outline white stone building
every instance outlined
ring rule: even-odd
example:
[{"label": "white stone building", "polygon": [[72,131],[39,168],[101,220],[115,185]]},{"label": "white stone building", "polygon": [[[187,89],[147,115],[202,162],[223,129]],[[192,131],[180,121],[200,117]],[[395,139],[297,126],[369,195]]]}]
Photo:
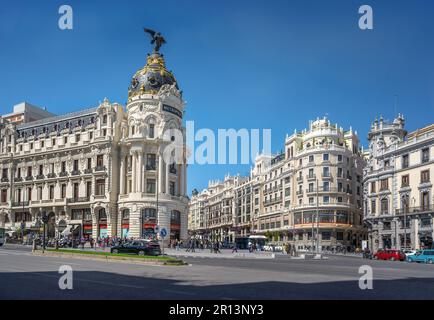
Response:
[{"label": "white stone building", "polygon": [[[106,99],[98,107],[58,116],[17,124],[3,119],[0,124],[0,226],[14,230],[24,223],[26,228],[34,228],[44,211],[49,216],[48,235],[54,237],[71,230],[74,236],[96,237],[113,236],[142,238],[158,228],[165,228],[170,238],[185,239],[187,235],[186,165],[184,148],[185,132],[182,121],[185,105],[173,74],[166,69],[163,56],[158,53],[148,55],[146,66],[135,74],[131,83],[126,108],[117,103],[111,103]],[[182,143],[181,160],[172,163],[162,152],[176,142]]]},{"label": "white stone building", "polygon": [[[323,249],[335,249],[339,247],[353,248],[360,247],[365,235],[363,227],[363,192],[362,185],[364,161],[357,134],[351,129],[346,131],[326,119],[319,119],[310,122],[309,129],[287,137],[285,143],[285,152],[273,156],[261,155],[256,158],[255,165],[249,177],[226,178],[224,183],[212,184],[204,191],[193,196],[190,203],[190,214],[194,215],[193,222],[200,221],[190,226],[191,232],[202,232],[210,229],[219,231],[213,231],[214,239],[232,241],[238,237],[244,237],[254,234],[267,236],[277,242],[288,242],[300,249],[308,249],[312,247],[312,239],[318,234],[319,243]],[[222,205],[231,201],[233,206],[231,214],[227,214]],[[215,198],[219,199],[216,206]]]},{"label": "white stone building", "polygon": [[375,251],[381,248],[410,248],[417,249],[425,247],[432,247],[434,234],[433,225],[434,216],[433,205],[432,177],[434,170],[434,125],[427,126],[408,134],[404,127],[405,123],[403,116],[398,116],[391,124],[382,119],[374,121],[368,134],[369,148],[367,159],[367,165],[364,171],[364,219],[368,228],[370,248]]}]

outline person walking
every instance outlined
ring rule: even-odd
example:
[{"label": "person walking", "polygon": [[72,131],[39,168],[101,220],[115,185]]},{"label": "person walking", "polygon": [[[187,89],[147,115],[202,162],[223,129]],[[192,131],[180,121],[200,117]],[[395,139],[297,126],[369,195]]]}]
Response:
[{"label": "person walking", "polygon": [[237,249],[237,245],[235,242],[232,247],[232,253],[237,252],[238,252]]}]

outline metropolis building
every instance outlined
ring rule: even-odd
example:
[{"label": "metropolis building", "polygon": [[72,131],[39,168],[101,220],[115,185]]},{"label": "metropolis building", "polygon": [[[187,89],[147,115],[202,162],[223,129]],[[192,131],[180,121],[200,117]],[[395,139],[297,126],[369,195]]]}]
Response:
[{"label": "metropolis building", "polygon": [[168,239],[186,239],[187,233],[186,161],[167,163],[163,154],[165,148],[177,139],[185,139],[185,131],[182,121],[185,105],[174,75],[166,69],[164,57],[156,50],[148,56],[146,66],[135,73],[129,88],[126,106],[104,100],[98,107],[58,116],[46,117],[40,120],[17,123],[4,119],[0,121],[0,226],[14,231],[22,227],[28,229],[37,228],[44,211],[49,217],[47,232],[49,237],[70,234],[93,238],[111,236],[140,238],[163,228],[167,229]]}]

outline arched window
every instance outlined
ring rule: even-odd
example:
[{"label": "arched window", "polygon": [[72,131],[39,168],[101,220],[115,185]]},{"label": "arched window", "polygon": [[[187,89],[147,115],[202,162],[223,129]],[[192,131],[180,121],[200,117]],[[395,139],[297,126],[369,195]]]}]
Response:
[{"label": "arched window", "polygon": [[124,209],[122,212],[122,220],[129,220],[130,217],[130,213],[129,209]]},{"label": "arched window", "polygon": [[181,215],[180,211],[176,210],[172,210],[171,213],[171,223],[176,224],[180,224],[181,219]]}]

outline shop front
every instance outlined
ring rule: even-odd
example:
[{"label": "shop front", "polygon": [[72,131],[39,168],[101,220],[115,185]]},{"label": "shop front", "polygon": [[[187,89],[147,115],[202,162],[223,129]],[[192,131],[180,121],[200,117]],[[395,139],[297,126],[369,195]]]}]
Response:
[{"label": "shop front", "polygon": [[175,210],[174,209],[171,213],[170,232],[170,240],[180,240],[181,220],[181,215],[179,211]]},{"label": "shop front", "polygon": [[101,238],[106,238],[108,237],[107,218],[106,212],[104,208],[102,208],[98,210],[97,219],[98,217],[98,237]]},{"label": "shop front", "polygon": [[152,208],[146,208],[141,211],[142,226],[142,232],[141,234],[143,239],[147,239],[152,238],[153,240],[156,236],[155,230],[157,226],[157,218],[156,209]]},{"label": "shop front", "polygon": [[130,214],[129,209],[126,209],[122,211],[121,224],[121,238],[128,238],[129,236],[130,224],[129,226]]}]

